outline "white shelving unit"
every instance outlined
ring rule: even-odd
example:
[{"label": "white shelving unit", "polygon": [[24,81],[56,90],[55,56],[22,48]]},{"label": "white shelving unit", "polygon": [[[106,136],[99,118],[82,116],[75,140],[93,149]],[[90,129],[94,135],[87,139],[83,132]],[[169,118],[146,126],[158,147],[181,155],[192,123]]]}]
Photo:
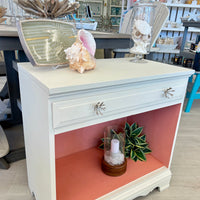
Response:
[{"label": "white shelving unit", "polygon": [[[197,8],[197,12],[200,16],[200,5],[184,4],[170,4],[166,3],[166,4],[170,11],[169,19],[167,19],[171,22],[175,22],[179,24],[181,24],[181,17],[183,17],[187,15],[192,11]],[[175,48],[175,50],[168,52],[170,51],[158,51],[153,53],[153,55],[151,55],[151,59],[157,61],[163,62],[164,61],[170,63],[172,63],[172,59],[175,55],[180,53],[180,50],[176,50]],[[184,27],[182,26],[178,28],[167,27],[163,27],[163,28],[160,35],[162,37],[174,37],[172,38],[179,37],[183,37]],[[200,29],[190,27],[192,28],[189,28],[187,36],[187,40],[191,41],[195,41],[198,34],[200,34]]]},{"label": "white shelving unit", "polygon": [[81,15],[85,14],[85,7],[82,6],[85,5],[83,6],[87,5],[91,6],[92,12],[92,13],[94,16],[98,15],[102,15],[103,0],[79,0],[80,7],[78,11],[79,11],[78,14]]},{"label": "white shelving unit", "polygon": [[79,6],[78,13],[78,18],[84,18],[86,17],[86,13],[85,8],[88,4],[90,6],[92,13],[92,18],[93,18],[98,22],[100,21],[101,17],[102,15],[103,17],[103,10],[104,6],[103,5],[104,1],[102,0],[88,0],[90,1],[86,0],[85,1],[83,0],[79,0],[80,8]]},{"label": "white shelving unit", "polygon": [[113,26],[114,26],[118,29],[120,24],[121,14],[121,10],[122,10],[121,6],[117,5],[110,5],[109,8],[109,14],[112,25]]},{"label": "white shelving unit", "polygon": [[[121,19],[122,5],[121,6],[122,1],[114,0],[108,0],[108,8],[107,6],[108,12],[107,10],[108,15],[110,18],[112,26],[112,28],[116,30],[117,31],[119,30],[120,22]],[[127,5],[127,1],[125,0],[124,3],[124,5]],[[126,9],[126,6],[123,8]]]}]

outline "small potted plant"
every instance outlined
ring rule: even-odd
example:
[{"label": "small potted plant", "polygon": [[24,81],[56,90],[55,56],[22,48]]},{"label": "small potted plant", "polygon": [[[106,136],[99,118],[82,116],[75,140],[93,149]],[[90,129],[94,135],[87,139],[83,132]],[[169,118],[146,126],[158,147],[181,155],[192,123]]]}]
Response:
[{"label": "small potted plant", "polygon": [[[138,126],[137,123],[133,123],[131,126],[129,123],[126,123],[124,128],[125,134],[125,151],[124,149],[125,157],[128,158],[129,158],[136,162],[136,161],[140,160],[141,161],[146,161],[146,154],[152,153],[151,152],[151,148],[150,150],[149,145],[146,140],[146,135],[142,134],[143,128]],[[115,136],[112,137],[118,138],[121,137],[121,133],[115,132],[114,131]],[[102,138],[102,143],[99,147],[99,148],[104,149],[104,144],[105,138]]]}]

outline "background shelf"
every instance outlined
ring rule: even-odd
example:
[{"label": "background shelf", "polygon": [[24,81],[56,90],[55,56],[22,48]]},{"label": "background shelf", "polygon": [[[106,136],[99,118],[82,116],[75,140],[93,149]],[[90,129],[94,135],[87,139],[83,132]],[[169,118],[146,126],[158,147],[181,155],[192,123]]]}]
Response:
[{"label": "background shelf", "polygon": [[[176,28],[170,28],[172,27],[168,28],[164,27],[163,26],[162,31],[174,31],[183,32],[184,31],[184,27]],[[200,28],[197,28],[189,27],[188,32],[191,32],[200,33]]]},{"label": "background shelf", "polygon": [[167,50],[162,50],[155,48],[156,49],[152,48],[151,51],[151,52],[162,53],[166,53],[179,54],[180,52],[180,50],[179,49]]},{"label": "background shelf", "polygon": [[[123,6],[121,5],[109,5],[112,7],[117,7],[121,8]],[[127,7],[125,6],[124,6],[125,8]]]},{"label": "background shelf", "polygon": [[189,8],[199,8],[200,10],[200,5],[184,4],[172,4],[164,3],[166,6],[171,7],[176,7]]},{"label": "background shelf", "polygon": [[121,15],[110,15],[110,17],[121,17]]}]

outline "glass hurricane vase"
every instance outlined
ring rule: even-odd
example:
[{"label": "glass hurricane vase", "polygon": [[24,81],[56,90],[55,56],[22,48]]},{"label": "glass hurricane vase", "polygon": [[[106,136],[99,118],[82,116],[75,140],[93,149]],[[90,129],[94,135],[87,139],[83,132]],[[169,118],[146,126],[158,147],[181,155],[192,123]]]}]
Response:
[{"label": "glass hurricane vase", "polygon": [[114,126],[110,126],[105,129],[104,134],[104,157],[102,161],[102,169],[105,174],[112,176],[119,176],[125,173],[126,169],[125,147],[125,131],[123,127],[116,125]]},{"label": "glass hurricane vase", "polygon": [[130,61],[135,62],[145,62],[143,58],[144,55],[150,53],[152,34],[154,18],[155,6],[149,1],[147,1],[143,0],[145,1],[136,2],[133,7],[132,12],[132,14],[129,20],[129,23],[131,27],[131,36],[134,43],[133,47],[132,45],[131,47],[132,41],[130,44],[130,53],[135,54],[135,58]]}]

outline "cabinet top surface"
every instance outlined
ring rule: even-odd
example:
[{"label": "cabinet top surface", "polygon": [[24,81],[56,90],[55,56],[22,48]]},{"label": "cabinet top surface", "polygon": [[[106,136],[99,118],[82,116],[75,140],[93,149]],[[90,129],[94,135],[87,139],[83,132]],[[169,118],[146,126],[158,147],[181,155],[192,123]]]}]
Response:
[{"label": "cabinet top surface", "polygon": [[161,78],[166,78],[178,76],[188,76],[194,73],[194,71],[189,69],[184,68],[152,61],[147,61],[147,63],[134,63],[130,62],[130,58],[122,58],[118,59],[96,59],[96,68],[93,70],[87,71],[82,74],[72,70],[69,67],[54,69],[51,67],[34,67],[29,63],[19,63],[19,72],[25,73],[31,79],[35,81],[50,95],[69,92],[84,90],[116,85],[132,83],[143,81],[149,81]]}]

